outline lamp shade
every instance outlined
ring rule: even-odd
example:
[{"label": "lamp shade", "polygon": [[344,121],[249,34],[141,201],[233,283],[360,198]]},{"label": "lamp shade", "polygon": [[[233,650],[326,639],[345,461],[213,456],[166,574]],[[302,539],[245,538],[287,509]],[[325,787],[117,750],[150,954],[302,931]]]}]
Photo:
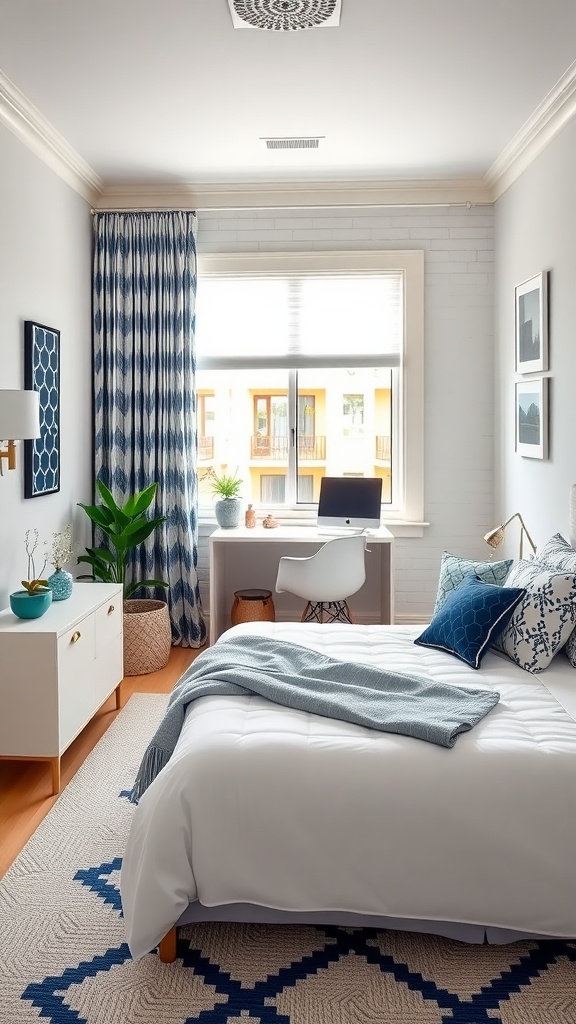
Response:
[{"label": "lamp shade", "polygon": [[0,390],[0,440],[14,440],[31,439],[40,437],[39,394],[33,390]]}]

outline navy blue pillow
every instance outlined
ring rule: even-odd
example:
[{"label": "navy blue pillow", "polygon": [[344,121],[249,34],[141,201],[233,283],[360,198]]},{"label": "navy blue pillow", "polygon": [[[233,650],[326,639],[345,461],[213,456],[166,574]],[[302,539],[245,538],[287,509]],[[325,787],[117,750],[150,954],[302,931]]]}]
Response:
[{"label": "navy blue pillow", "polygon": [[470,576],[449,593],[443,605],[433,618],[430,624],[414,642],[418,645],[435,648],[453,654],[475,669],[479,668],[483,656],[507,625],[516,605],[526,593],[524,588],[500,586],[486,582],[475,576]]}]

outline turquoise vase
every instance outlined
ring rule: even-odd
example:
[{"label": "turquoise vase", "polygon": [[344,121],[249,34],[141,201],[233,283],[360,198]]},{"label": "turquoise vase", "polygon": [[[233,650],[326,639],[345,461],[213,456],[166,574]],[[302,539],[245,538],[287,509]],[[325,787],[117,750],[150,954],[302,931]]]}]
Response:
[{"label": "turquoise vase", "polygon": [[71,573],[61,569],[53,573],[48,579],[48,584],[52,592],[53,600],[56,601],[66,600],[71,596],[73,588],[73,577]]}]

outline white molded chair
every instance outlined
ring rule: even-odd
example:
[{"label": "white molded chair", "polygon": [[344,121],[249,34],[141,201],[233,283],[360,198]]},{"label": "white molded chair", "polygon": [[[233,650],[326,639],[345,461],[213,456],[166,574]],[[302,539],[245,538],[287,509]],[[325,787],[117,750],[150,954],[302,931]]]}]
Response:
[{"label": "white molded chair", "polygon": [[277,593],[288,592],[305,599],[307,603],[301,618],[303,622],[330,622],[337,621],[350,623],[354,621],[352,617],[346,600],[361,588],[366,578],[365,562],[366,538],[363,534],[347,537],[339,537],[326,542],[315,554],[309,557],[296,557],[284,556],[280,558],[275,589]]}]

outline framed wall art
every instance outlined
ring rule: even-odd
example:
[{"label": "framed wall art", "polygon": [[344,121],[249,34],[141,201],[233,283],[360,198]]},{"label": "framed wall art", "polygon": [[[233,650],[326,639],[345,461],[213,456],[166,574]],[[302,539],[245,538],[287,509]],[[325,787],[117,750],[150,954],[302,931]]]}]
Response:
[{"label": "framed wall art", "polygon": [[24,494],[26,499],[57,492],[60,488],[60,331],[31,321],[25,321],[24,344],[24,388],[39,391],[40,425],[41,437],[24,442]]},{"label": "framed wall art", "polygon": [[516,369],[518,373],[544,372],[548,370],[548,272],[541,273],[517,286],[515,290],[515,323]]},{"label": "framed wall art", "polygon": [[548,378],[541,377],[523,381],[517,381],[515,385],[516,451],[523,456],[539,459],[548,459]]}]

